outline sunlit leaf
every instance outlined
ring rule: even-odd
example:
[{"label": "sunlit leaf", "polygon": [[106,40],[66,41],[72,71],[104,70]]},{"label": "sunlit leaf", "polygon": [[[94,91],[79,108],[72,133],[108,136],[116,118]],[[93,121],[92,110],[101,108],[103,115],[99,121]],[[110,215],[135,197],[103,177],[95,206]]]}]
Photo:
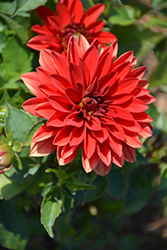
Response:
[{"label": "sunlit leaf", "polygon": [[6,132],[7,134],[11,132],[12,131],[14,141],[18,141],[22,143],[25,141],[27,135],[30,130],[34,125],[34,123],[33,121],[28,114],[25,113],[20,110],[16,109],[9,105],[8,108],[8,115],[6,119]]},{"label": "sunlit leaf", "polygon": [[51,195],[47,194],[46,194],[41,205],[41,222],[50,236],[51,237],[53,238],[54,236],[52,229],[52,227],[54,224],[55,220],[61,213],[61,208],[59,203],[57,199]]}]

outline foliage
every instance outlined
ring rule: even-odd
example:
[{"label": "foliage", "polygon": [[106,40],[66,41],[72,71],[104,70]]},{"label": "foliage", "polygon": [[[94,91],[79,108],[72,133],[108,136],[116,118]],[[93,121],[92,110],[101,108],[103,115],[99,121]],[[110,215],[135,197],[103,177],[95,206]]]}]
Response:
[{"label": "foliage", "polygon": [[[153,137],[143,141],[143,148],[136,150],[137,155],[134,163],[125,163],[122,169],[113,164],[111,170],[107,176],[101,178],[94,173],[87,174],[82,170],[80,152],[73,162],[63,167],[59,167],[54,153],[42,158],[29,157],[29,149],[33,135],[37,129],[43,125],[44,121],[23,111],[21,107],[22,103],[32,96],[19,77],[24,73],[35,70],[38,65],[38,59],[39,53],[33,51],[26,47],[26,43],[34,34],[29,28],[39,21],[34,9],[43,4],[54,10],[56,1],[52,0],[28,0],[10,1],[0,1],[0,134],[6,137],[8,143],[16,153],[14,167],[7,173],[0,175],[0,244],[3,249],[25,250],[36,249],[43,250],[49,248],[59,250],[76,250],[88,248],[95,249],[107,249],[104,247],[121,250],[137,249],[142,246],[142,240],[135,231],[130,230],[125,233],[126,229],[125,220],[137,216],[151,205],[151,209],[158,207],[158,213],[162,218],[166,217],[167,205],[166,199],[167,191],[167,120],[166,113],[154,105],[150,105],[148,113],[154,119]],[[156,97],[158,93],[167,93],[167,65],[167,9],[167,1],[154,0],[149,4],[143,4],[148,1],[104,0],[99,1],[83,0],[83,6],[88,8],[98,2],[106,4],[106,8],[102,17],[105,21],[107,29],[117,36],[119,45],[119,55],[132,49],[138,60],[138,65],[148,65],[146,76],[149,80],[151,90]],[[54,240],[49,239],[48,234]]]}]

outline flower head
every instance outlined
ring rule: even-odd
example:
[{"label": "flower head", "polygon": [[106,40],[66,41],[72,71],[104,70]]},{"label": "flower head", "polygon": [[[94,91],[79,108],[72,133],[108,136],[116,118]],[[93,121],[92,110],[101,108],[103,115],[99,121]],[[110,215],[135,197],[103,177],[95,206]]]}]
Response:
[{"label": "flower head", "polygon": [[45,25],[34,25],[31,29],[39,34],[31,39],[26,45],[31,48],[39,51],[42,49],[51,49],[61,53],[66,50],[67,45],[70,38],[72,36],[80,33],[85,36],[90,44],[96,37],[103,47],[107,43],[113,42],[117,40],[115,36],[111,33],[104,31],[100,31],[103,27],[103,21],[97,19],[102,13],[105,7],[105,4],[97,4],[91,7],[83,13],[83,6],[80,0],[61,0],[56,6],[57,15],[51,10],[44,6],[39,6],[36,10],[38,14],[41,18]]},{"label": "flower head", "polygon": [[42,156],[50,154],[52,151],[57,150],[57,157],[60,165],[68,164],[76,157],[79,148],[82,148],[82,160],[83,166],[86,172],[94,171],[100,175],[105,175],[109,172],[112,162],[121,167],[123,164],[124,160],[131,162],[135,161],[135,148],[139,148],[142,146],[139,137],[151,137],[151,117],[145,112],[148,108],[147,104],[154,102],[155,100],[149,93],[147,89],[148,85],[148,81],[141,79],[147,67],[140,67],[135,69],[136,61],[132,51],[126,53],[115,60],[117,53],[117,42],[115,42],[106,49],[100,52],[97,39],[90,45],[81,34],[76,41],[73,37],[69,40],[67,51],[67,58],[54,51],[48,50],[41,51],[40,56],[40,65],[42,66],[37,68],[37,72],[32,72],[22,75],[21,78],[27,86],[36,97],[28,100],[23,104],[23,108],[32,114],[47,119],[46,124],[39,128],[34,135],[32,142],[30,156]]},{"label": "flower head", "polygon": [[13,167],[12,162],[14,155],[14,153],[9,145],[1,141],[0,142],[0,174],[2,174],[2,173],[10,171],[12,167]]}]

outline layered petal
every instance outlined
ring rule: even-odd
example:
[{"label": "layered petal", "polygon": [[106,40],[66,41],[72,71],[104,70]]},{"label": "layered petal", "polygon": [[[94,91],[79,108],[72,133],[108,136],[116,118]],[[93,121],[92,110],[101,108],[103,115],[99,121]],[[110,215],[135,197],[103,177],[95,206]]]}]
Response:
[{"label": "layered petal", "polygon": [[39,35],[32,38],[28,41],[27,46],[31,48],[39,51],[43,49],[50,49],[55,51],[61,53],[67,52],[67,47],[69,39],[74,35],[79,33],[83,35],[88,41],[90,43],[96,39],[98,39],[100,44],[104,47],[106,47],[106,44],[111,43],[117,40],[114,34],[105,31],[101,31],[104,25],[102,20],[97,20],[104,10],[105,6],[104,4],[96,4],[84,12],[83,11],[83,6],[81,0],[60,0],[56,5],[56,13],[44,6],[40,6],[35,10],[44,23],[44,25],[40,25],[36,24],[31,29]]},{"label": "layered petal", "polygon": [[[24,103],[23,108],[31,114],[39,116],[46,120],[46,124],[44,125],[34,134],[31,147],[30,155],[35,156],[42,156],[47,155],[56,150],[57,154],[57,158],[60,165],[69,164],[77,155],[79,149],[82,149],[82,161],[83,167],[86,173],[93,171],[97,174],[103,176],[109,173],[112,163],[122,168],[125,159],[127,162],[134,162],[135,158],[135,149],[142,146],[140,138],[151,136],[152,127],[150,123],[154,120],[145,112],[148,108],[148,104],[154,102],[155,100],[147,89],[148,85],[147,81],[142,79],[146,68],[144,67],[135,68],[136,60],[132,51],[125,53],[116,60],[117,49],[118,47],[116,42],[101,52],[98,48],[98,40],[93,41],[90,45],[81,34],[77,39],[73,37],[69,39],[67,50],[67,57],[54,51],[44,50],[40,52],[40,66],[36,72],[27,73],[21,76],[26,85],[35,96]],[[57,7],[57,11],[64,22],[68,22],[69,17],[79,4],[78,0],[76,5],[73,0],[62,0]],[[91,22],[89,23],[88,16],[94,22],[103,9],[103,5],[99,4],[97,8],[93,7],[85,14],[83,19],[91,28]],[[44,19],[45,23],[50,21]],[[59,12],[63,9],[63,13]]]}]

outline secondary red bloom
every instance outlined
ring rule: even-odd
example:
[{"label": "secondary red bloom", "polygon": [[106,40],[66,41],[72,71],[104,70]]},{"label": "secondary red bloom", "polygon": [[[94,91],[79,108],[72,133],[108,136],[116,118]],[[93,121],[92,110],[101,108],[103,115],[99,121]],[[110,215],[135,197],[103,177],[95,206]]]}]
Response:
[{"label": "secondary red bloom", "polygon": [[67,50],[67,57],[64,57],[58,53],[50,50],[43,50],[40,54],[40,65],[42,66],[37,68],[37,72],[32,72],[22,75],[21,78],[27,86],[36,97],[28,100],[22,105],[24,109],[34,115],[46,118],[47,123],[37,130],[33,138],[30,155],[33,156],[42,156],[50,154],[52,151],[57,150],[57,157],[60,165],[69,164],[76,156],[79,148],[82,148],[82,160],[83,166],[86,172],[94,171],[100,175],[105,175],[109,172],[112,162],[121,167],[123,164],[124,160],[131,162],[135,161],[135,148],[142,147],[139,137],[147,137],[151,136],[151,117],[144,111],[148,109],[147,104],[154,102],[155,100],[149,93],[147,89],[148,85],[148,81],[141,79],[147,67],[140,67],[134,70],[136,63],[136,59],[131,51],[124,54],[115,60],[117,52],[117,42],[115,42],[109,47],[99,54],[98,44],[97,40],[90,45],[83,36],[79,36],[77,41],[72,37],[69,42]]},{"label": "secondary red bloom", "polygon": [[80,0],[61,0],[60,3],[57,3],[56,8],[57,15],[51,10],[46,7],[42,6],[38,7],[36,10],[38,14],[41,18],[45,25],[34,25],[31,29],[40,35],[32,38],[26,45],[31,48],[39,51],[46,48],[54,50],[60,53],[66,50],[67,45],[70,37],[77,33],[80,33],[85,36],[90,44],[96,37],[103,47],[106,43],[110,43],[115,41],[118,39],[112,34],[101,30],[103,27],[103,21],[97,19],[102,13],[105,7],[105,4],[97,4],[93,6],[87,10],[83,13],[83,6]]}]

